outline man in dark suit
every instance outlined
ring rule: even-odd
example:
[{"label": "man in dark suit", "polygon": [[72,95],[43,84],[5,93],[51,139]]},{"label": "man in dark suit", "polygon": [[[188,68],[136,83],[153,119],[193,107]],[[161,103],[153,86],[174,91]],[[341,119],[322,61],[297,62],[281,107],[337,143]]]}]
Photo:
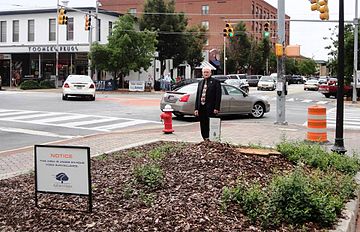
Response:
[{"label": "man in dark suit", "polygon": [[201,134],[204,140],[209,140],[209,118],[214,117],[218,114],[220,110],[221,98],[221,86],[220,81],[216,79],[211,77],[211,69],[205,66],[202,70],[203,78],[198,85],[195,104],[195,108],[194,115],[199,117],[200,122]]}]

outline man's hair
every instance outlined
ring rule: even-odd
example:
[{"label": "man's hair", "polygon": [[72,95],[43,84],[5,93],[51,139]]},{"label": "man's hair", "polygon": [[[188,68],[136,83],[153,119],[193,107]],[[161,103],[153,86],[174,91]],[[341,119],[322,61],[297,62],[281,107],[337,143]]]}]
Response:
[{"label": "man's hair", "polygon": [[207,70],[211,72],[211,68],[207,66],[204,66],[202,69],[202,71]]}]

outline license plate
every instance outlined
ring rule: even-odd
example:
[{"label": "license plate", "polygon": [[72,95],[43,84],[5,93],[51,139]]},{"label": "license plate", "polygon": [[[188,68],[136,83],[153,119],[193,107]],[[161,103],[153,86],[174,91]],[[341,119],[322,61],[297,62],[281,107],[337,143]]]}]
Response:
[{"label": "license plate", "polygon": [[82,87],[80,86],[75,87],[78,89],[82,89]]}]

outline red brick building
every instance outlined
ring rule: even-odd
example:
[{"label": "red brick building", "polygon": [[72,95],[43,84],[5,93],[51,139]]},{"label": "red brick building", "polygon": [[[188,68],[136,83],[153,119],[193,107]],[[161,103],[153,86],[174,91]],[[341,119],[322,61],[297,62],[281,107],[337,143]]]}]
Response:
[{"label": "red brick building", "polygon": [[[209,28],[209,37],[208,44],[204,50],[221,49],[223,45],[223,30],[227,21],[235,24],[240,21],[244,20],[247,30],[255,39],[259,40],[263,37],[262,29],[266,19],[276,20],[277,16],[277,9],[263,0],[176,0],[176,11],[185,13],[189,20],[189,25],[202,24]],[[129,12],[134,14],[140,18],[143,11],[144,0],[101,0],[102,8],[121,13],[125,13]],[[269,20],[270,24],[271,38],[271,43],[276,43],[276,33],[277,27],[276,22]],[[289,45],[289,22],[286,22],[285,30],[286,28],[285,44]]]}]

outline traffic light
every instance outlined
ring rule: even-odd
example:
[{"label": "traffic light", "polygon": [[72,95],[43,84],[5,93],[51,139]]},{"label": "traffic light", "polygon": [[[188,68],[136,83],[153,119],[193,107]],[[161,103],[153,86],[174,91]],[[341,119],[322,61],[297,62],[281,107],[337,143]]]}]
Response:
[{"label": "traffic light", "polygon": [[234,30],[230,23],[226,23],[225,27],[223,31],[224,32],[223,36],[226,37],[233,37],[234,35]]},{"label": "traffic light", "polygon": [[91,16],[87,15],[85,17],[85,30],[88,31],[90,30],[91,26]]},{"label": "traffic light", "polygon": [[270,23],[269,22],[265,22],[263,26],[264,30],[263,28],[263,33],[264,37],[269,38],[270,34]]},{"label": "traffic light", "polygon": [[66,25],[68,20],[68,16],[66,16],[66,12],[67,13],[65,9],[64,8],[60,8],[58,12],[58,24],[61,25]]},{"label": "traffic light", "polygon": [[329,20],[329,15],[328,0],[320,0],[319,3],[320,19],[323,20]]}]

